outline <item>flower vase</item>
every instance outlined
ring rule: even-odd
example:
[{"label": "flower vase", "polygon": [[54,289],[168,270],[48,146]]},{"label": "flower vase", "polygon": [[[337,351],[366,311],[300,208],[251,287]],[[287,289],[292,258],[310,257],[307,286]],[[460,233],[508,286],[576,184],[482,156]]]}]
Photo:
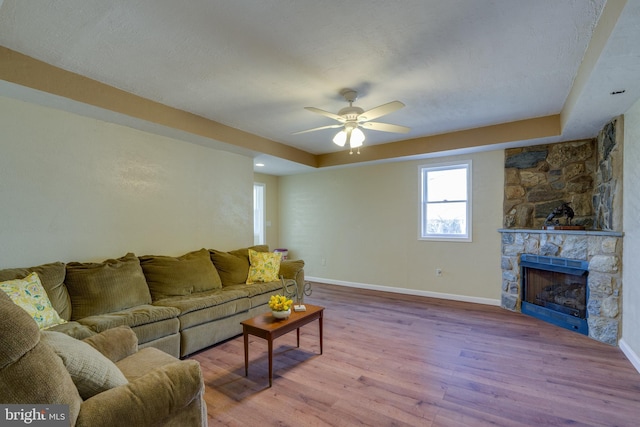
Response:
[{"label": "flower vase", "polygon": [[286,319],[290,316],[291,312],[291,309],[289,309],[285,311],[278,311],[272,310],[272,314],[274,318],[279,319]]}]

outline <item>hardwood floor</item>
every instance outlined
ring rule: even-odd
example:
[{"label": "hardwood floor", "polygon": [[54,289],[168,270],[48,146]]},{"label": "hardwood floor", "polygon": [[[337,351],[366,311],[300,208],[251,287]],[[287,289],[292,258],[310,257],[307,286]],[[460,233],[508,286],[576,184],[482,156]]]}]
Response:
[{"label": "hardwood floor", "polygon": [[248,426],[497,426],[640,426],[640,375],[619,349],[518,313],[513,313],[498,307],[357,289],[314,283],[309,303],[325,306],[324,327],[324,355],[319,355],[318,328],[316,321],[301,329],[301,346],[297,349],[295,332],[279,338],[274,343],[274,387],[268,388],[267,341],[250,336],[249,377],[244,376],[243,342],[240,336],[191,356],[201,363],[205,378],[209,425]]}]

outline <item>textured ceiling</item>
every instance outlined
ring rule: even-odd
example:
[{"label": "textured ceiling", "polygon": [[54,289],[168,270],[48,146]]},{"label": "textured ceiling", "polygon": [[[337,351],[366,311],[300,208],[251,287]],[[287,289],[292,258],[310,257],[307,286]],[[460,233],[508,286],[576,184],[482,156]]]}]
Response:
[{"label": "textured ceiling", "polygon": [[[293,136],[293,132],[335,123],[330,119],[302,109],[307,105],[334,112],[347,105],[338,92],[347,86],[360,92],[356,105],[366,110],[393,100],[401,100],[407,107],[376,120],[411,127],[409,135],[367,131],[366,146],[564,113],[563,140],[592,137],[606,120],[625,111],[640,95],[638,77],[640,33],[638,0],[630,0],[581,81],[576,80],[584,57],[595,46],[589,46],[604,9],[606,0],[418,0],[414,1],[242,0],[227,1],[123,0],[5,0],[0,3],[0,45],[45,62],[141,96],[316,155],[341,150],[331,142],[335,129]],[[567,102],[577,81],[581,84],[568,111]],[[622,98],[612,99],[611,90],[627,89]]]}]

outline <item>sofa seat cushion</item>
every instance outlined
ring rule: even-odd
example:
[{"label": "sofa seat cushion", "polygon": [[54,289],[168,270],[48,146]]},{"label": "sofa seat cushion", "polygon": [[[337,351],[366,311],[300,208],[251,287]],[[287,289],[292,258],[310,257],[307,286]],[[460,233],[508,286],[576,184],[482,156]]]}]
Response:
[{"label": "sofa seat cushion", "polygon": [[71,304],[69,295],[66,287],[64,283],[66,272],[65,264],[61,262],[54,262],[33,267],[5,269],[0,270],[0,282],[15,279],[23,279],[33,272],[37,273],[53,307],[64,320],[70,320],[71,314]]},{"label": "sofa seat cushion", "polygon": [[247,296],[246,292],[230,290],[225,289],[196,293],[185,296],[178,296],[161,300],[154,302],[154,306],[169,307],[173,307],[179,310],[181,316],[190,312],[212,307],[236,300],[246,298]]},{"label": "sofa seat cushion", "polygon": [[180,330],[204,323],[227,317],[242,312],[247,311],[250,307],[250,302],[246,292],[239,290],[228,290],[223,288],[222,290],[204,292],[187,296],[175,297],[158,301],[153,304],[175,307],[180,310]]},{"label": "sofa seat cushion", "polygon": [[251,301],[251,308],[267,303],[271,295],[282,294],[282,283],[278,280],[273,282],[269,282],[250,284],[242,284],[229,286],[224,289],[227,290],[234,290],[243,292],[247,294]]},{"label": "sofa seat cushion", "polygon": [[176,317],[156,322],[133,326],[132,329],[136,334],[141,345],[160,339],[179,334],[180,324],[179,319]]},{"label": "sofa seat cushion", "polygon": [[158,300],[173,296],[189,295],[193,292],[201,292],[222,288],[222,282],[210,258],[209,251],[205,249],[197,250],[178,257],[150,255],[138,257],[153,299]]},{"label": "sofa seat cushion", "polygon": [[79,320],[79,323],[87,326],[96,332],[100,332],[123,325],[133,328],[139,326],[150,324],[176,318],[180,313],[178,309],[171,307],[165,307],[145,304],[135,307],[111,313],[87,317]]},{"label": "sofa seat cushion", "polygon": [[245,298],[237,299],[213,306],[194,311],[191,311],[179,317],[180,323],[180,330],[183,331],[188,328],[206,323],[210,324],[214,321],[221,320],[240,313],[244,313],[248,311],[251,304],[249,298]]},{"label": "sofa seat cushion", "polygon": [[63,324],[56,325],[49,328],[46,330],[51,331],[60,332],[80,340],[87,338],[96,334],[96,333],[87,326],[80,323],[76,321],[71,321]]},{"label": "sofa seat cushion", "polygon": [[92,316],[115,312],[144,304],[151,304],[151,296],[138,258],[133,253],[129,253],[120,259],[108,259],[101,263],[84,263],[72,262],[67,264],[67,268],[65,282],[72,300],[72,307],[71,320],[77,320]]}]

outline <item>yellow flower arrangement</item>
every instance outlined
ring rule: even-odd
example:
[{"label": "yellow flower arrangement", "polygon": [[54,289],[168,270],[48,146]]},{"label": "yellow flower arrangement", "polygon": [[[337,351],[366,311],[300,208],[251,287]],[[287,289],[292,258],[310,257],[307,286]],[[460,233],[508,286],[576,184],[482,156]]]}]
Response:
[{"label": "yellow flower arrangement", "polygon": [[290,309],[293,301],[285,296],[279,295],[274,295],[270,297],[269,303],[269,307],[274,311],[286,311]]}]

